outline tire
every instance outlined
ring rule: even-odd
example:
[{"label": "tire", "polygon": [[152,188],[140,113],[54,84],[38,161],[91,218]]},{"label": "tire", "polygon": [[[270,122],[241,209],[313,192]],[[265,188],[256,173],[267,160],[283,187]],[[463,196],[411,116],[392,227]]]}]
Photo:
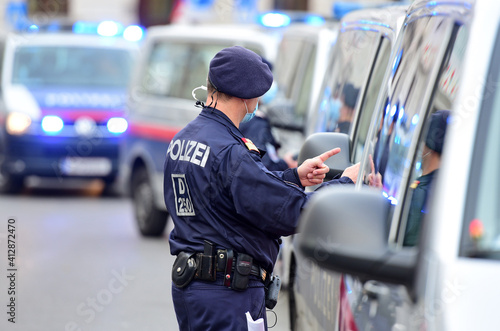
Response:
[{"label": "tire", "polygon": [[294,289],[296,273],[296,266],[294,261],[292,261],[290,266],[289,283],[288,287],[289,301],[288,299],[289,307],[290,329],[292,331],[298,331],[297,326],[297,317],[298,319],[297,312],[295,294]]},{"label": "tire", "polygon": [[132,182],[132,197],[136,221],[141,234],[146,237],[157,237],[162,236],[167,223],[168,215],[166,211],[159,210],[154,204],[154,195],[152,186],[147,172],[145,168],[142,167],[133,173]]}]

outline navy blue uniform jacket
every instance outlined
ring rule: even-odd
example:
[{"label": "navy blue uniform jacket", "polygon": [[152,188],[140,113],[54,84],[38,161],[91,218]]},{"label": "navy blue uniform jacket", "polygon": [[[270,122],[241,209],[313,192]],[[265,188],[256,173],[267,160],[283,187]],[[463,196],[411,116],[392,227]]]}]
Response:
[{"label": "navy blue uniform jacket", "polygon": [[[197,118],[191,122],[172,139],[166,157],[164,177],[164,195],[166,206],[174,222],[174,228],[170,235],[170,247],[172,255],[177,255],[180,251],[202,252],[204,239],[210,240],[220,248],[232,248],[235,252],[248,254],[262,267],[271,273],[279,251],[279,238],[295,233],[300,213],[308,199],[308,194],[304,190],[294,169],[275,172],[271,172],[262,164],[259,152],[248,148],[241,133],[225,114],[213,108],[204,108]],[[353,183],[347,178],[341,178],[340,183]]]}]

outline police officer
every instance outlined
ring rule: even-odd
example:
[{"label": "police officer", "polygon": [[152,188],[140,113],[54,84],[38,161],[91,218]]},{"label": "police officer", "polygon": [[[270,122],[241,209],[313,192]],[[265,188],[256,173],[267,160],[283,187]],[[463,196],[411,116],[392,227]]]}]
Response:
[{"label": "police officer", "polygon": [[421,167],[423,174],[412,183],[411,188],[413,191],[407,223],[406,231],[403,243],[406,246],[413,246],[417,244],[419,235],[422,215],[426,213],[427,207],[428,195],[441,163],[441,157],[448,119],[450,112],[447,110],[439,110],[431,115],[422,153]]},{"label": "police officer", "polygon": [[[246,312],[255,320],[262,318],[266,324],[265,294],[272,284],[271,274],[279,251],[280,237],[293,234],[296,230],[299,216],[309,197],[304,191],[304,187],[321,183],[329,169],[323,162],[340,151],[336,148],[305,162],[297,168],[272,173],[262,164],[259,151],[251,141],[245,138],[238,128],[240,123],[251,119],[257,109],[259,98],[270,88],[273,78],[269,68],[256,53],[239,46],[222,49],[210,62],[207,84],[208,97],[199,116],[179,132],[170,143],[166,157],[164,177],[164,191],[165,203],[175,225],[169,238],[171,253],[177,256],[172,269],[172,297],[180,330],[247,330]],[[346,169],[344,177],[322,185],[341,183],[350,184],[356,179],[359,165]]]}]

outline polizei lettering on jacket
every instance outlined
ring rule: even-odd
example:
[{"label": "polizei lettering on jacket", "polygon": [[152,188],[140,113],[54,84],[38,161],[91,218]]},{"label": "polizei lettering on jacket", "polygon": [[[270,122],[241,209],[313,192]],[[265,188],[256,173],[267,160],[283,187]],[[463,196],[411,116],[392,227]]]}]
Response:
[{"label": "polizei lettering on jacket", "polygon": [[168,149],[167,154],[172,160],[187,161],[202,167],[205,167],[208,157],[210,153],[210,147],[205,144],[196,141],[190,140],[182,140],[178,139],[170,143]]}]

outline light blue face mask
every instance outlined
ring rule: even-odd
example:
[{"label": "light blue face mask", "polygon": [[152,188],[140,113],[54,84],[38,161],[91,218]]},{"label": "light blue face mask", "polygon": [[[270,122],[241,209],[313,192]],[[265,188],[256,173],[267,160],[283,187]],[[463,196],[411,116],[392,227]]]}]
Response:
[{"label": "light blue face mask", "polygon": [[245,107],[247,111],[247,112],[241,122],[241,123],[245,123],[250,121],[255,116],[256,112],[258,109],[258,101],[256,107],[252,113],[249,113],[248,110],[247,106],[245,101],[244,100]]}]

